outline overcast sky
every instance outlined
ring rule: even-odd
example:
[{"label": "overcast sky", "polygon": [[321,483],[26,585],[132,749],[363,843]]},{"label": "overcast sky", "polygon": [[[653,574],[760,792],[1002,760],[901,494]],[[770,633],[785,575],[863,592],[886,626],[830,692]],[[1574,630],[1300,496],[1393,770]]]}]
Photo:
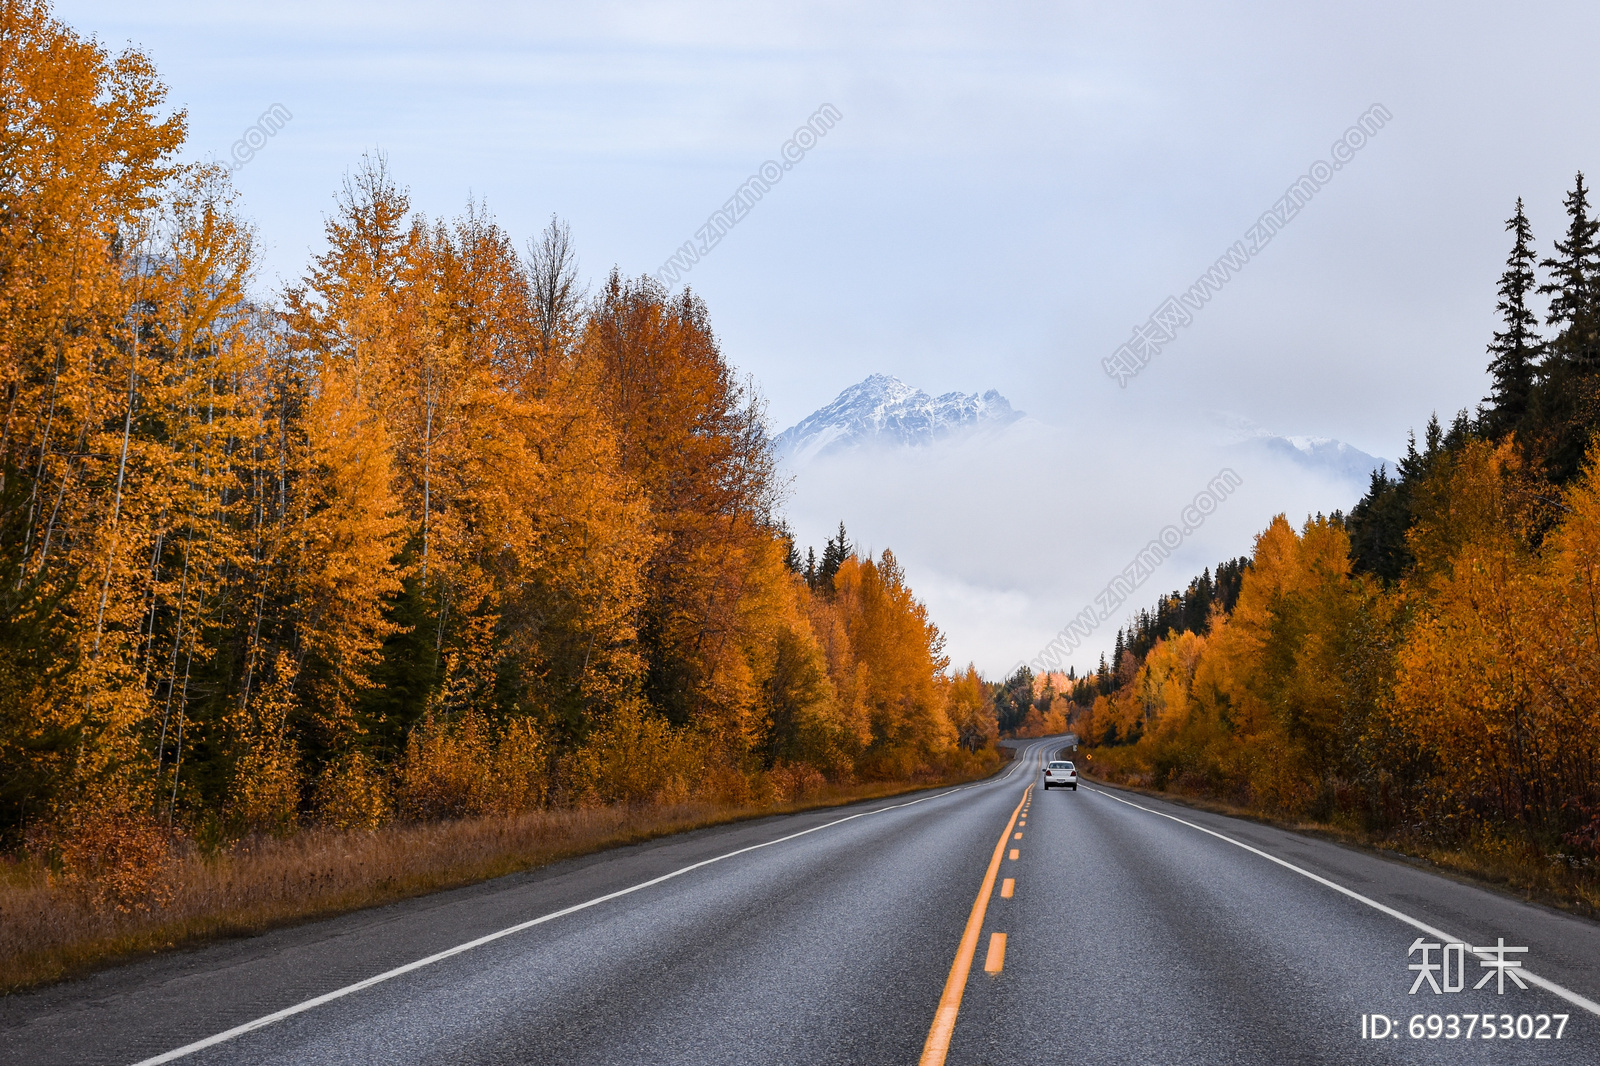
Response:
[{"label": "overcast sky", "polygon": [[[1506,219],[1520,194],[1546,254],[1574,171],[1595,169],[1600,98],[1592,89],[1600,8],[1592,4],[878,4],[726,4],[116,3],[57,0],[58,15],[114,47],[130,41],[149,52],[191,122],[191,156],[219,158],[274,103],[294,116],[235,177],[265,243],[264,290],[301,273],[344,172],[366,151],[381,148],[423,212],[451,216],[477,196],[521,242],[555,213],[570,222],[588,276],[653,271],[824,102],[844,117],[692,272],[731,362],[755,377],[781,430],[874,371],[932,391],[1000,389],[1031,421],[1005,441],[800,472],[791,507],[803,538],[816,539],[841,516],[867,544],[897,548],[960,659],[997,673],[1034,651],[1216,472],[1214,413],[1239,415],[1278,433],[1334,436],[1376,455],[1398,456],[1408,428],[1480,400]],[[1124,390],[1105,376],[1100,364],[1164,298],[1184,290],[1374,103],[1394,116]],[[1175,587],[1206,562],[1242,552],[1273,513],[1349,507],[1348,488],[1261,465],[1145,591]]]}]

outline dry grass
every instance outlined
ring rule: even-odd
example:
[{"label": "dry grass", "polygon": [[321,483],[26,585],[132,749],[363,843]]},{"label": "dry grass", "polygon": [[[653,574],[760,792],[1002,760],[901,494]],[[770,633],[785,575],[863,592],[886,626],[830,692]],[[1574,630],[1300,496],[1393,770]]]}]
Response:
[{"label": "dry grass", "polygon": [[1433,869],[1437,873],[1503,891],[1523,900],[1542,904],[1600,920],[1600,870],[1592,861],[1569,856],[1552,856],[1525,842],[1486,838],[1453,849],[1403,835],[1373,833],[1354,825],[1282,818],[1191,791],[1173,789],[1159,790],[1149,787],[1149,774],[1095,772],[1097,767],[1080,765],[1081,772],[1092,780],[1196,809],[1244,819],[1401,858]]},{"label": "dry grass", "polygon": [[175,857],[160,888],[170,894],[164,905],[121,911],[97,902],[92,891],[65,881],[39,862],[0,858],[0,990],[7,993],[73,976],[96,967],[215,938],[259,933],[273,927],[320,918],[482,880],[613,847],[692,829],[775,814],[842,804],[964,782],[993,772],[997,763],[989,761],[973,771],[936,780],[823,787],[797,802],[734,806],[705,803],[539,811],[428,824],[396,825],[373,831],[308,830],[286,839],[254,838],[207,857],[189,848]]}]

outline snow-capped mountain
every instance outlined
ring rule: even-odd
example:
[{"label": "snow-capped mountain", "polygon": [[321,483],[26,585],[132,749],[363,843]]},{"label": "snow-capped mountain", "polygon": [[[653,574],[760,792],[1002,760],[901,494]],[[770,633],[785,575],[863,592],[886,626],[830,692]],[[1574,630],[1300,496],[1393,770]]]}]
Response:
[{"label": "snow-capped mountain", "polygon": [[1286,436],[1275,434],[1237,415],[1220,414],[1213,417],[1226,431],[1231,448],[1289,461],[1300,467],[1317,471],[1366,486],[1372,471],[1385,465],[1392,476],[1396,465],[1391,461],[1365,452],[1337,439],[1312,436]]},{"label": "snow-capped mountain", "polygon": [[1390,474],[1394,473],[1394,464],[1382,458],[1370,455],[1350,445],[1332,438],[1296,436],[1262,436],[1248,442],[1249,446],[1289,459],[1300,465],[1318,468],[1343,478],[1365,482],[1380,465],[1388,466]]},{"label": "snow-capped mountain", "polygon": [[1005,426],[1024,416],[994,389],[981,395],[952,392],[934,397],[891,376],[875,374],[841,392],[835,400],[779,434],[775,441],[778,452],[791,461],[804,462],[817,456],[874,444],[919,446],[982,426]]}]

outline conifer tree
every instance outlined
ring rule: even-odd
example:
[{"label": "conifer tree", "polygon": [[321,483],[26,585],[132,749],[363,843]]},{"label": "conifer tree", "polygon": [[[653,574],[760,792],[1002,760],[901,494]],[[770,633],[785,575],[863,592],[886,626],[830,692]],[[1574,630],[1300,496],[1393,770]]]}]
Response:
[{"label": "conifer tree", "polygon": [[1437,417],[1437,412],[1430,414],[1430,419],[1425,431],[1425,440],[1426,450],[1423,458],[1430,464],[1443,449],[1444,439],[1444,431]]},{"label": "conifer tree", "polygon": [[1204,632],[1214,592],[1211,569],[1207,567],[1196,581],[1192,583],[1184,598],[1184,609],[1183,616],[1186,629],[1193,632]]},{"label": "conifer tree", "polygon": [[[1372,472],[1369,488],[1365,496],[1352,508],[1347,525],[1350,537],[1353,570],[1358,573],[1371,573],[1387,581],[1398,581],[1412,560],[1404,539],[1411,520],[1409,494],[1401,480],[1389,477],[1385,468],[1381,466]],[[1415,456],[1414,440],[1409,454]]]},{"label": "conifer tree", "polygon": [[1033,704],[1033,673],[1027,665],[1020,665],[1001,685],[995,696],[995,707],[999,729],[1003,732],[1012,732],[1022,725]]},{"label": "conifer tree", "polygon": [[1600,221],[1591,217],[1588,193],[1583,174],[1578,172],[1573,189],[1564,200],[1568,218],[1566,238],[1555,242],[1557,256],[1545,259],[1542,264],[1551,274],[1551,280],[1539,286],[1538,293],[1551,296],[1546,323],[1558,329],[1550,341],[1548,357],[1541,368],[1547,378],[1566,368],[1589,374],[1600,369],[1600,248],[1595,244]]},{"label": "conifer tree", "polygon": [[1530,422],[1536,439],[1528,450],[1548,478],[1559,485],[1578,475],[1593,429],[1600,420],[1600,249],[1595,242],[1600,220],[1592,218],[1582,172],[1577,173],[1573,189],[1564,200],[1569,220],[1564,240],[1555,242],[1556,256],[1542,261],[1551,279],[1537,290],[1551,297],[1546,324],[1555,328],[1555,334],[1547,339],[1532,400]]},{"label": "conifer tree", "polygon": [[843,562],[854,552],[855,548],[848,541],[844,524],[841,520],[836,537],[830,538],[826,543],[818,575],[818,580],[822,589],[827,591],[832,589],[834,578]]},{"label": "conifer tree", "polygon": [[780,521],[776,525],[774,531],[784,547],[785,553],[785,565],[790,572],[799,575],[804,575],[805,571],[792,531],[786,522]]},{"label": "conifer tree", "polygon": [[1492,437],[1513,431],[1522,422],[1526,414],[1541,345],[1537,317],[1526,301],[1535,288],[1537,258],[1532,247],[1531,229],[1525,214],[1522,199],[1518,198],[1514,215],[1504,225],[1514,236],[1513,247],[1499,283],[1496,309],[1502,317],[1503,329],[1495,332],[1489,348],[1492,357],[1488,368],[1493,381],[1491,395],[1485,399],[1491,405],[1484,415],[1485,428]]}]

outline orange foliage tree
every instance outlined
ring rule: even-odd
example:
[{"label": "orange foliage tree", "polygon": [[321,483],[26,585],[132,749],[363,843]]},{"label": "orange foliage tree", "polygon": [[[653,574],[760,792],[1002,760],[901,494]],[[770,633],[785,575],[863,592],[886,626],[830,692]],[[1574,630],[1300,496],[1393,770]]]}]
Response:
[{"label": "orange foliage tree", "polygon": [[759,396],[728,367],[701,300],[614,272],[591,300],[580,290],[568,232],[556,221],[522,254],[480,203],[447,221],[421,217],[380,156],[363,159],[346,180],[305,277],[270,299],[253,293],[255,247],[223,168],[176,164],[185,131],[148,59],[132,50],[114,56],[55,20],[46,2],[23,0],[0,13],[0,84],[8,120],[0,134],[0,322],[0,845],[54,835],[70,865],[157,870],[174,832],[289,832],[308,819],[353,830],[387,820],[501,813],[543,804],[796,794],[821,779],[926,773],[992,738],[992,706],[973,696],[974,675],[947,679],[941,639],[892,555],[845,561],[831,587],[814,589],[791,566]]},{"label": "orange foliage tree", "polygon": [[1600,849],[1600,537],[1600,441],[1577,479],[1559,491],[1526,473],[1514,440],[1468,439],[1436,458],[1413,492],[1415,520],[1406,535],[1411,568],[1394,584],[1350,572],[1348,539],[1340,519],[1316,517],[1296,533],[1280,515],[1260,536],[1232,613],[1214,612],[1207,633],[1168,634],[1136,664],[1131,682],[1100,698],[1078,725],[1096,743],[1137,738],[1132,748],[1108,747],[1096,762],[1155,784],[1216,793],[1269,810],[1405,828],[1447,843],[1506,832],[1548,848]]}]

